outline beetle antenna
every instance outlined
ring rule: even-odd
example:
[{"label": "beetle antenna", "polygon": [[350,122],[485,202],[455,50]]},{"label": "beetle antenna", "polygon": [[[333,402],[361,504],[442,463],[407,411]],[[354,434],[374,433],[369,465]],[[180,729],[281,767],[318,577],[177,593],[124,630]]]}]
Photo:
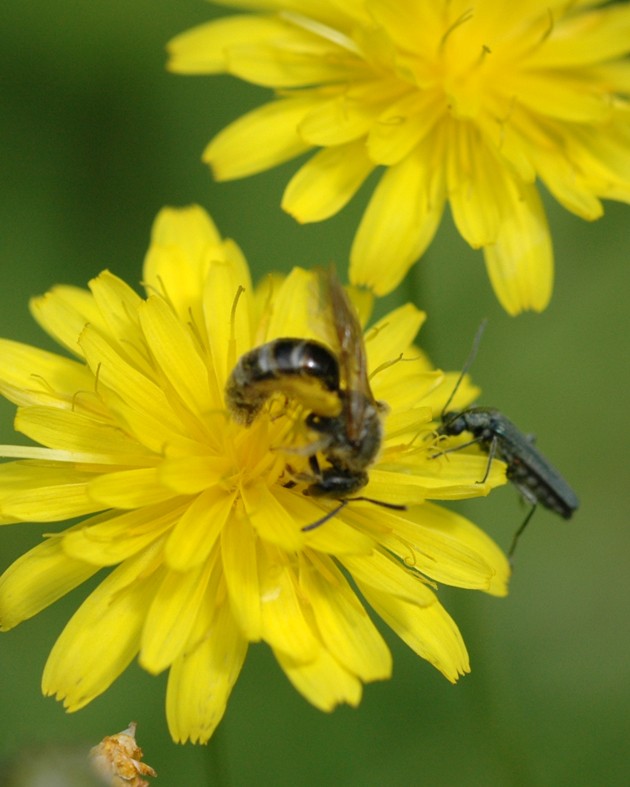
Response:
[{"label": "beetle antenna", "polygon": [[440,420],[444,420],[444,416],[448,409],[462,382],[465,375],[474,361],[476,357],[481,341],[484,332],[488,321],[485,317],[481,322],[477,330],[469,353],[467,357],[459,377],[453,389],[440,414]]}]

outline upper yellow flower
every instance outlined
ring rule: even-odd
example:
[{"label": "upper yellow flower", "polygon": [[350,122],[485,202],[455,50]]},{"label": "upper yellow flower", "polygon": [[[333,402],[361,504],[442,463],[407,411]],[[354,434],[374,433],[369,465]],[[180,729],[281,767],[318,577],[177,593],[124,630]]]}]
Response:
[{"label": "upper yellow flower", "polygon": [[520,0],[434,0],[347,0],[341,4],[332,0],[235,0],[226,4],[264,10],[269,14],[235,16],[208,23],[176,37],[169,45],[171,70],[183,73],[227,73],[279,91],[276,99],[234,122],[216,136],[203,154],[218,179],[237,178],[264,170],[314,148],[321,148],[295,174],[286,188],[282,206],[301,222],[319,221],[339,212],[378,165],[386,167],[356,233],[351,255],[350,280],[382,294],[394,288],[432,240],[448,199],[457,228],[473,248],[483,247],[488,273],[498,298],[509,313],[545,309],[552,292],[553,256],[547,222],[535,182],[539,181],[569,210],[590,221],[602,215],[601,198],[630,200],[630,63],[630,3],[607,4],[591,0]]},{"label": "upper yellow flower", "polygon": [[[15,428],[39,445],[0,447],[0,455],[17,460],[0,464],[0,521],[4,524],[88,517],[45,540],[10,566],[0,580],[0,626],[5,630],[30,617],[105,567],[112,569],[76,612],[49,654],[42,687],[76,711],[105,690],[135,657],[152,674],[168,669],[167,716],[175,740],[207,741],[221,718],[250,642],[266,641],[293,685],[315,706],[328,711],[340,702],[359,703],[363,683],[390,676],[390,654],[353,587],[407,644],[453,681],[469,667],[459,630],[436,599],[435,581],[504,595],[509,569],[504,555],[487,536],[462,517],[425,501],[485,494],[504,479],[501,463],[495,463],[486,484],[480,484],[488,459],[478,452],[458,452],[436,460],[431,421],[451,390],[455,375],[433,371],[420,351],[410,345],[424,317],[413,305],[399,308],[367,331],[365,345],[374,394],[389,407],[379,459],[370,468],[366,497],[409,506],[404,512],[354,500],[319,527],[305,531],[339,503],[308,496],[309,456],[318,447],[299,397],[274,392],[249,426],[228,416],[224,392],[231,373],[242,354],[277,337],[315,338],[338,353],[334,331],[318,293],[316,275],[297,268],[283,281],[269,280],[254,295],[245,261],[234,242],[222,240],[208,216],[199,208],[160,213],[142,275],[148,297],[142,298],[108,271],[91,281],[89,290],[59,286],[31,304],[36,319],[76,360],[7,340],[0,341],[0,391],[18,406]],[[465,406],[476,391],[465,380],[453,406]]]}]

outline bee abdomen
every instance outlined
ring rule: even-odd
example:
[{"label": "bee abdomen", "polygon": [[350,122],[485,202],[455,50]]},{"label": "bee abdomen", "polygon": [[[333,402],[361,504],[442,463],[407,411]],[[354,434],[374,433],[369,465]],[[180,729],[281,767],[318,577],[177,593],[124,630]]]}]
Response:
[{"label": "bee abdomen", "polygon": [[302,379],[318,383],[323,389],[334,392],[338,391],[340,382],[338,361],[331,351],[319,342],[290,338],[283,338],[262,345],[241,356],[231,374],[226,386],[226,403],[233,418],[239,422],[248,425],[252,423],[267,399],[274,392],[283,390],[282,382]]}]

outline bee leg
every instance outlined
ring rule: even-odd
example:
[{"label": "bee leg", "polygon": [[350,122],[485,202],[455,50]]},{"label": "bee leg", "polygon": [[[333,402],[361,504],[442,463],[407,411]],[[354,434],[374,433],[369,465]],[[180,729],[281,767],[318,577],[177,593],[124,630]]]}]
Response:
[{"label": "bee leg", "polygon": [[293,476],[293,479],[285,484],[283,485],[288,488],[293,488],[298,482],[312,484],[319,482],[322,478],[322,472],[318,461],[316,455],[313,454],[308,457],[309,465],[311,472],[309,473],[297,473],[289,466],[287,466]]},{"label": "bee leg", "polygon": [[321,478],[321,471],[317,457],[315,454],[309,455],[309,465],[313,474],[317,478]]}]

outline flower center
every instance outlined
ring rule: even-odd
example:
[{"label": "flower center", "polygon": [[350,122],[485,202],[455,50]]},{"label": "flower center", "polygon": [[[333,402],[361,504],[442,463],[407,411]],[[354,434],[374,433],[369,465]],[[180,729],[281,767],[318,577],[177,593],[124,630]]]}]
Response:
[{"label": "flower center", "polygon": [[481,105],[486,97],[496,75],[496,58],[489,44],[484,41],[478,26],[473,25],[473,10],[469,9],[447,27],[439,42],[433,66],[433,77],[435,86],[444,96],[448,109],[454,117],[469,118],[477,116]]},{"label": "flower center", "polygon": [[279,410],[273,406],[260,414],[251,426],[245,427],[231,422],[226,432],[225,451],[233,470],[228,482],[232,488],[245,485],[264,483],[270,485],[289,482],[293,476],[299,473],[307,472],[307,454],[299,448],[309,442],[302,439],[302,430],[297,426],[301,423],[291,408]]}]

